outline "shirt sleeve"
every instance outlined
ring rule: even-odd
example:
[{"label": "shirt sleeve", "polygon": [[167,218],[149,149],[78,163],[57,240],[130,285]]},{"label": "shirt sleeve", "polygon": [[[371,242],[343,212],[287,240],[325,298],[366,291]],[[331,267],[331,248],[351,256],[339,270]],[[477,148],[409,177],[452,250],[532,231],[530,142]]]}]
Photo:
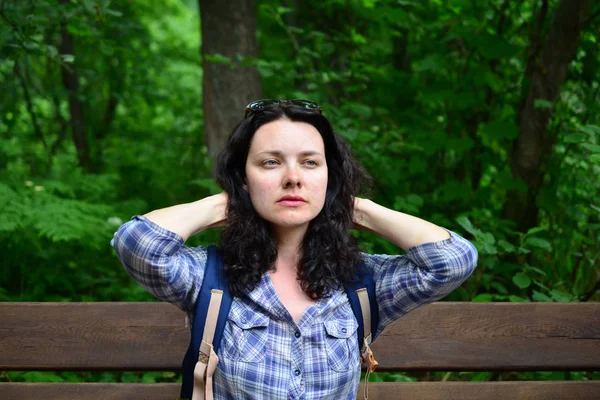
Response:
[{"label": "shirt sleeve", "polygon": [[370,255],[363,252],[362,256],[367,266],[373,269],[380,320],[376,335],[377,336],[390,324],[412,310],[419,306],[439,300],[458,288],[472,273],[477,265],[478,255],[477,251],[473,244],[452,231],[448,231],[452,237],[436,242],[425,243],[408,249],[406,255]]},{"label": "shirt sleeve", "polygon": [[142,216],[134,216],[131,220],[124,224],[118,229],[110,243],[115,250],[120,261],[124,268],[131,277],[146,290],[159,299],[174,304],[182,310],[189,313],[193,311],[193,307],[199,293],[204,274],[204,270],[207,260],[207,250],[201,246],[195,248],[184,246],[184,239],[175,233],[163,228]]}]

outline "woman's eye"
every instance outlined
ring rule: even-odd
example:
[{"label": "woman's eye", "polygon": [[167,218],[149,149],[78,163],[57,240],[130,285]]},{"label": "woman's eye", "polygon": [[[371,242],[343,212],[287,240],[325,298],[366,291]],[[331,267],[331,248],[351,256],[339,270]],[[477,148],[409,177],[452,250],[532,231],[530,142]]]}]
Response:
[{"label": "woman's eye", "polygon": [[274,160],[268,160],[263,162],[263,165],[268,166],[273,166],[277,165],[277,162]]},{"label": "woman's eye", "polygon": [[305,161],[306,164],[310,166],[316,166],[319,164],[316,161],[312,160],[309,160]]}]

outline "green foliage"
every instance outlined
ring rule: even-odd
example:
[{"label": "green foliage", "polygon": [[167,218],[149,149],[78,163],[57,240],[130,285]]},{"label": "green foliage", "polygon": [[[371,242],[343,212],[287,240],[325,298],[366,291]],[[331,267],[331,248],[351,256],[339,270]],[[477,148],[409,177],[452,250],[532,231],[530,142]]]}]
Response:
[{"label": "green foliage", "polygon": [[[199,23],[196,13],[190,13],[178,1],[160,2],[72,2],[66,5],[53,1],[41,1],[28,5],[3,2],[0,49],[6,57],[0,63],[1,92],[14,94],[0,98],[0,235],[3,248],[3,275],[0,279],[1,299],[27,301],[151,300],[151,296],[135,285],[122,269],[108,244],[116,228],[132,216],[194,196],[207,195],[208,191],[189,182],[208,175],[209,162],[205,158],[206,150],[197,132],[201,122],[201,109],[189,104],[200,104],[201,71],[198,65]],[[81,167],[69,127],[69,104],[60,69],[66,63],[79,74],[78,98],[83,107],[91,160],[90,165]],[[59,54],[61,22],[73,37],[75,54]],[[176,174],[165,165],[180,169]]]},{"label": "green foliage", "polygon": [[[504,217],[503,210],[511,190],[525,190],[525,184],[512,176],[510,155],[521,130],[518,117],[530,86],[528,64],[537,27],[538,3],[491,0],[484,2],[448,1],[332,0],[300,2],[262,0],[257,2],[259,57],[238,60],[259,70],[265,98],[310,98],[319,102],[339,133],[350,142],[355,154],[376,182],[372,199],[383,205],[415,215],[462,234],[474,242],[480,254],[480,264],[471,278],[447,299],[467,301],[552,302],[599,300],[591,291],[600,274],[600,132],[599,19],[592,20],[584,30],[566,80],[556,100],[534,99],[534,110],[552,115],[546,134],[550,144],[545,151],[536,203],[539,209],[538,226],[524,233],[517,230],[515,222]],[[203,136],[199,16],[195,1],[112,1],[74,0],[65,5],[54,0],[30,2],[3,1],[0,10],[0,132],[0,245],[2,272],[0,279],[0,301],[153,301],[124,271],[109,245],[114,230],[133,215],[201,198],[219,191],[210,173],[211,166]],[[180,377],[169,372],[127,373],[63,373],[29,372],[7,374],[12,381],[174,381]],[[75,71],[90,160],[83,164],[69,124],[71,112],[64,71]],[[396,253],[399,249],[378,237],[356,232],[367,252]],[[489,372],[440,373],[427,378],[482,381],[498,378]],[[521,373],[519,379],[583,379],[585,373]],[[214,229],[190,239],[188,245],[213,243],[219,235]],[[411,381],[417,378],[406,374],[372,374],[371,380]],[[62,51],[62,36],[66,31],[74,40],[73,55]],[[540,32],[545,33],[558,2],[550,2],[550,8]],[[208,60],[230,66],[233,60],[215,53]]]}]

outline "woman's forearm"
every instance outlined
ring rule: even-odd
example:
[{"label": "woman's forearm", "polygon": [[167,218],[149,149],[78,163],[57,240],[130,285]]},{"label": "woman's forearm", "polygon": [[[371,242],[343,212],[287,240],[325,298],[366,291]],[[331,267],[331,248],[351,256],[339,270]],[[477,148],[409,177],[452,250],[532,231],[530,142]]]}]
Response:
[{"label": "woman's forearm", "polygon": [[359,229],[365,230],[373,233],[385,239],[406,250],[410,248],[424,243],[435,242],[449,238],[450,234],[444,229],[434,224],[419,218],[389,209],[367,199],[363,199],[355,198],[355,204],[354,217],[355,223]]},{"label": "woman's forearm", "polygon": [[227,195],[222,193],[193,202],[178,205],[156,210],[143,215],[149,220],[160,226],[181,236],[185,241],[191,236],[211,227],[223,226],[226,219]]}]

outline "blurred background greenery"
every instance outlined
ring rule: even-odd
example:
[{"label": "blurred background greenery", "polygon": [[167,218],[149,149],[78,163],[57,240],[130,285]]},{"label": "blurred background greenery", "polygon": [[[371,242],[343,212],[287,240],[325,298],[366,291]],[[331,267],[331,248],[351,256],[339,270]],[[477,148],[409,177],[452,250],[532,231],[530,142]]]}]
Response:
[{"label": "blurred background greenery", "polygon": [[[416,0],[232,0],[228,1],[188,0],[0,0],[0,266],[0,301],[156,301],[125,274],[109,244],[115,230],[135,214],[194,200],[219,191],[214,182],[211,158],[243,115],[245,103],[258,98],[310,98],[320,103],[335,129],[351,143],[356,156],[376,180],[373,201],[423,218],[463,234],[477,245],[481,260],[473,276],[446,300],[462,301],[551,302],[598,301],[600,244],[600,1]],[[599,379],[599,373],[567,372],[505,373],[371,374],[375,380]],[[180,379],[176,372],[84,373],[4,372],[0,380],[170,381]],[[357,232],[367,252],[396,253],[401,250],[372,235]],[[192,246],[213,242],[219,234],[211,230],[187,241]]]}]

